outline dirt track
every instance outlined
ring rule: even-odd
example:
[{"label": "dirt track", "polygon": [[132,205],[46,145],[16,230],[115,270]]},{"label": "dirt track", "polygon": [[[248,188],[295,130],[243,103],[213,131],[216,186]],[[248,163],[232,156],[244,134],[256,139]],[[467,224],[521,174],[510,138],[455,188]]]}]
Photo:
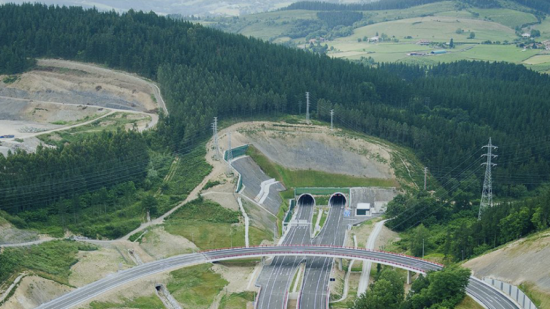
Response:
[{"label": "dirt track", "polygon": [[[158,110],[168,113],[159,89],[156,85],[133,74],[106,69],[95,65],[60,60],[42,59],[38,61],[38,67],[33,71],[22,74],[17,81],[11,84],[0,83],[0,135],[16,135],[11,139],[3,139],[0,148],[0,152],[5,154],[8,150],[23,149],[27,151],[32,151],[41,143],[37,140],[31,138],[38,135],[67,129],[87,124],[116,111],[141,114],[152,119],[138,129],[143,130],[156,126],[158,120]],[[22,143],[15,143],[14,138],[26,140]]]}]

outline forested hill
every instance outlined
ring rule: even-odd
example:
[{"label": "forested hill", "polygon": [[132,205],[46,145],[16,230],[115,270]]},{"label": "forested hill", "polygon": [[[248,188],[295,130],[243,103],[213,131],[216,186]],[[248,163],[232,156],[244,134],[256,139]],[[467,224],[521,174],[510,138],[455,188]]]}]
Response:
[{"label": "forested hill", "polygon": [[[41,57],[54,57],[99,63],[140,74],[158,81],[170,111],[170,116],[159,123],[157,139],[174,150],[186,149],[200,138],[209,134],[212,117],[250,119],[272,115],[295,114],[304,109],[305,91],[312,93],[312,108],[319,119],[330,120],[330,108],[335,109],[337,125],[365,132],[411,148],[442,182],[453,184],[461,180],[462,166],[451,173],[452,168],[465,162],[479,167],[479,151],[491,135],[499,148],[499,166],[495,174],[495,192],[500,195],[517,195],[525,190],[515,188],[523,184],[532,189],[550,177],[549,127],[547,123],[550,109],[548,77],[515,65],[463,62],[427,68],[399,65],[370,68],[264,42],[146,13],[132,11],[122,14],[77,8],[48,7],[36,4],[16,5],[8,4],[0,7],[0,50],[9,50],[14,60]],[[472,192],[479,192],[482,173],[469,173]]]},{"label": "forested hill", "polygon": [[[448,0],[382,0],[377,2],[364,4],[339,4],[326,2],[310,1],[306,1],[296,2],[283,9],[285,10],[304,10],[327,11],[362,11],[385,10],[404,9],[416,6],[437,2],[450,1]],[[510,0],[512,1],[538,11],[550,14],[550,3],[546,0]],[[478,7],[483,8],[498,8],[503,6],[498,0],[458,0],[458,1]]]}]

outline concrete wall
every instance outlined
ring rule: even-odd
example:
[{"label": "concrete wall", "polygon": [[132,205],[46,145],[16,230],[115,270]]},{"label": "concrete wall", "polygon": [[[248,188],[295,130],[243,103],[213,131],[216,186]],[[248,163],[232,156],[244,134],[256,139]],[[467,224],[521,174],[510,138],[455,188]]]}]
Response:
[{"label": "concrete wall", "polygon": [[487,278],[482,279],[489,284],[500,290],[509,296],[519,304],[521,308],[528,309],[537,309],[534,303],[517,287],[504,282],[500,281],[496,279]]}]

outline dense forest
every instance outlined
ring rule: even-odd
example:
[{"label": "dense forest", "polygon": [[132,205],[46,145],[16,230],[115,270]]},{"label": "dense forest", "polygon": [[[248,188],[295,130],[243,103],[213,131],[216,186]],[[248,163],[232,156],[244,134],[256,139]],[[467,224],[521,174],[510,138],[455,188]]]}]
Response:
[{"label": "dense forest", "polygon": [[359,12],[343,11],[324,11],[316,13],[318,19],[300,19],[293,22],[291,27],[282,34],[291,38],[300,38],[305,37],[307,41],[312,38],[317,38],[322,37],[326,39],[334,39],[338,37],[343,37],[351,35],[353,33],[353,29],[352,25],[363,18],[363,14]]},{"label": "dense forest", "polygon": [[[158,81],[171,114],[161,119],[154,141],[175,152],[187,151],[209,134],[212,117],[217,116],[222,120],[243,119],[300,113],[305,105],[304,92],[310,91],[313,109],[320,120],[330,120],[329,109],[335,109],[335,124],[382,138],[411,148],[430,169],[431,173],[451,194],[455,194],[467,170],[472,166],[479,166],[480,147],[491,137],[498,147],[498,167],[495,172],[495,192],[498,196],[519,198],[550,178],[549,116],[550,78],[517,65],[500,63],[460,62],[430,67],[413,66],[398,64],[371,68],[336,59],[271,44],[256,39],[225,33],[183,21],[172,20],[155,14],[130,11],[124,14],[35,4],[14,5],[7,4],[0,7],[0,50],[11,50],[9,57],[30,61],[37,57],[54,57],[98,63],[140,74]],[[462,190],[479,195],[482,172],[468,173],[470,185]],[[25,189],[14,175],[7,173],[2,193]],[[27,207],[28,201],[20,202],[17,207],[11,198],[0,203],[12,209]],[[103,153],[89,152],[90,162],[103,162]],[[55,177],[63,177],[63,173],[71,173],[72,163]],[[84,181],[99,172],[89,169],[90,176],[83,175]],[[64,194],[56,190],[55,199]],[[64,150],[41,150],[45,153]],[[22,72],[26,65],[17,67]],[[3,73],[14,73],[4,69]]]},{"label": "dense forest", "polygon": [[516,2],[525,6],[545,13],[550,14],[550,3],[546,0],[513,0]]},{"label": "dense forest", "polygon": [[139,184],[145,177],[149,160],[146,143],[141,135],[132,131],[128,132],[121,131],[117,133],[107,132],[72,143],[53,148],[39,146],[36,153],[28,154],[21,151],[5,157],[0,155],[0,198],[2,209],[11,213],[18,213],[37,210],[46,207],[61,198],[71,198],[74,194],[97,190],[101,188],[109,188],[122,182],[130,181]]},{"label": "dense forest", "polygon": [[471,205],[471,195],[461,191],[457,192],[451,199],[442,199],[437,195],[433,196],[423,192],[413,195],[401,195],[395,198],[388,206],[387,216],[395,218],[385,224],[391,228],[398,231],[410,230],[409,239],[402,241],[402,247],[417,256],[422,256],[424,246],[427,254],[438,253],[452,261],[458,261],[482,254],[488,250],[538,231],[542,231],[550,227],[550,188],[542,188],[537,197],[525,199],[521,201],[501,203],[497,206],[486,209],[478,221],[478,213],[479,205]]}]

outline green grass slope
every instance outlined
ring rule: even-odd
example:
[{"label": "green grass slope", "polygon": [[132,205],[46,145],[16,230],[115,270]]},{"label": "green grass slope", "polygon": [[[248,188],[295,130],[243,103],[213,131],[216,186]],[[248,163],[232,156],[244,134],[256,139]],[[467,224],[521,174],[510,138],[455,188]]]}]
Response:
[{"label": "green grass slope", "polygon": [[[172,234],[182,236],[192,241],[201,249],[208,249],[225,248],[231,246],[236,247],[245,246],[245,229],[244,224],[240,224],[240,220],[241,216],[240,212],[229,210],[214,202],[198,199],[183,206],[171,215],[166,221],[165,225],[166,231]],[[250,225],[249,230],[249,239],[251,245],[258,245],[265,239],[271,239],[272,235],[267,231]]]}]

